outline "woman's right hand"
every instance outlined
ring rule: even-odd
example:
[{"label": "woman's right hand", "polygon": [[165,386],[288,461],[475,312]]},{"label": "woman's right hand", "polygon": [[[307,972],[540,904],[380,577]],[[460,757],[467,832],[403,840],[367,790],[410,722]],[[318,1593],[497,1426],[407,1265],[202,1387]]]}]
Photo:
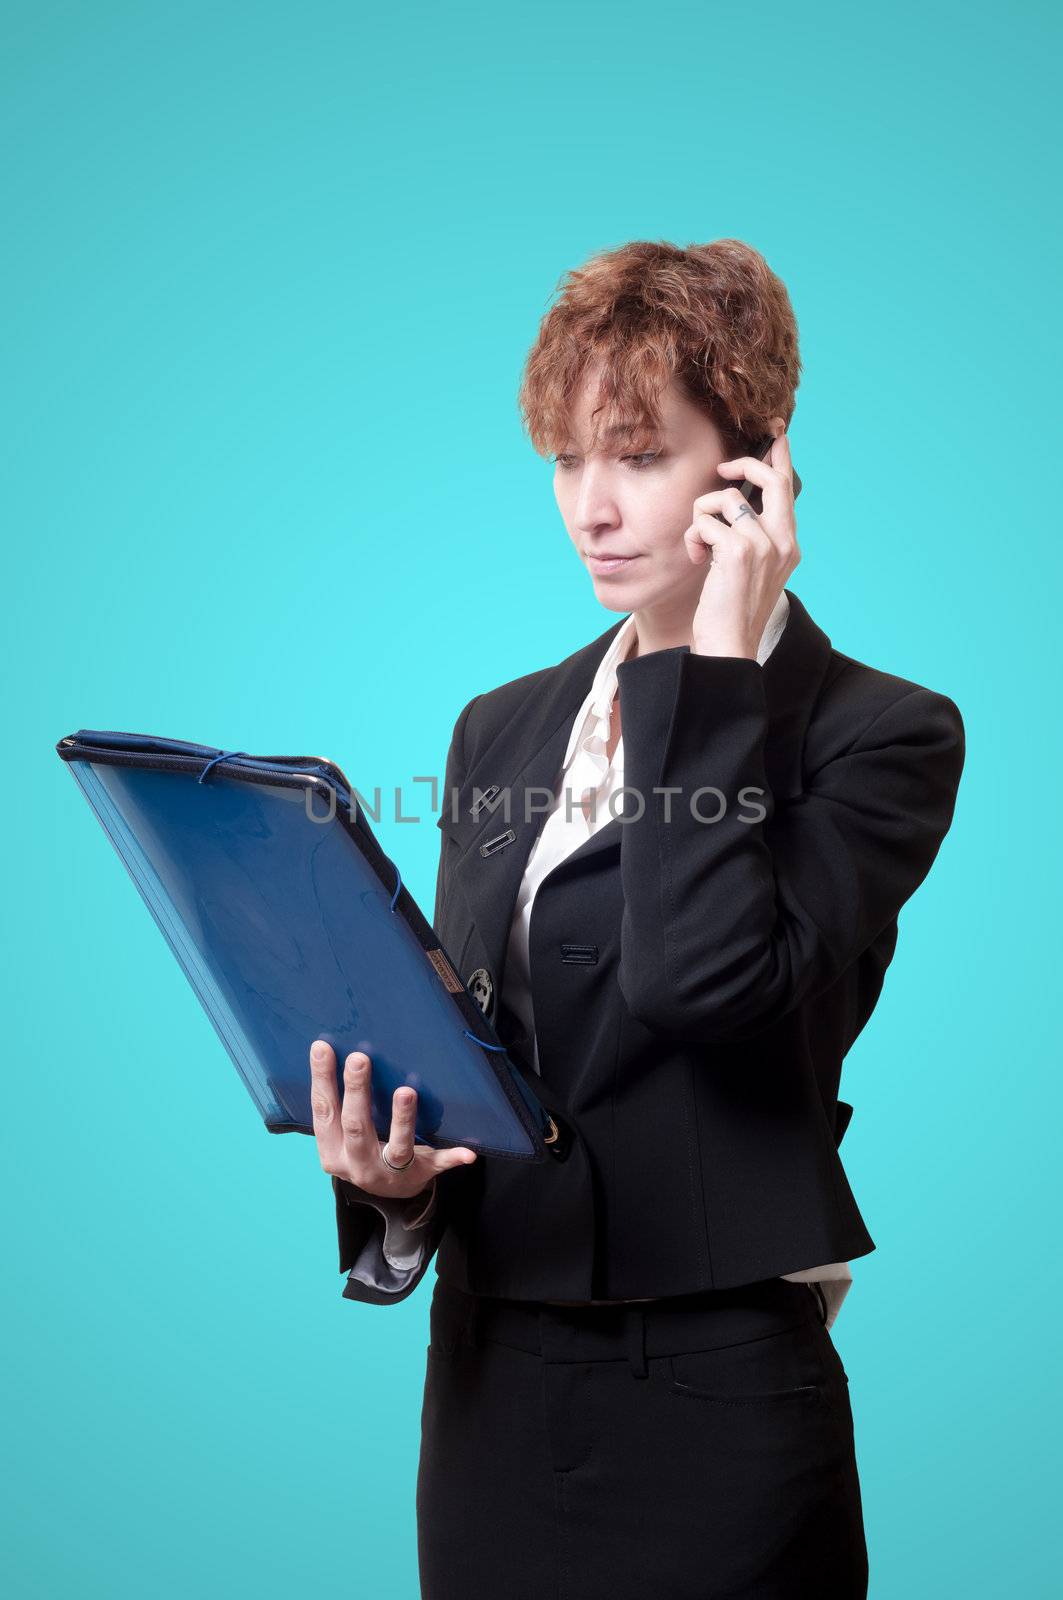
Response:
[{"label": "woman's right hand", "polygon": [[[425,1190],[439,1172],[476,1161],[476,1153],[465,1146],[438,1150],[414,1142],[418,1091],[408,1086],[399,1087],[393,1093],[391,1127],[386,1143],[389,1159],[403,1171],[394,1171],[382,1160],[383,1145],[377,1136],[372,1118],[370,1058],[363,1052],[351,1052],[344,1063],[344,1092],[341,1106],[337,1088],[335,1051],[326,1041],[315,1040],[310,1049],[311,1097],[314,1133],[323,1170],[376,1195],[407,1199]],[[412,1152],[413,1161],[405,1166]]]}]

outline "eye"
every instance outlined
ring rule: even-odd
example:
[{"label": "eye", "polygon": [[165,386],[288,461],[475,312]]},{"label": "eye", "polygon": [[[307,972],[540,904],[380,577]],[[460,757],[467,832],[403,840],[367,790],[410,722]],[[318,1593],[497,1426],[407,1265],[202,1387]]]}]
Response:
[{"label": "eye", "polygon": [[632,464],[634,470],[643,470],[661,458],[663,452],[658,451],[654,452],[645,452],[640,454],[624,456],[621,459]]},{"label": "eye", "polygon": [[567,454],[557,454],[552,458],[553,464],[559,467],[563,470],[567,470],[571,465],[573,458]]}]

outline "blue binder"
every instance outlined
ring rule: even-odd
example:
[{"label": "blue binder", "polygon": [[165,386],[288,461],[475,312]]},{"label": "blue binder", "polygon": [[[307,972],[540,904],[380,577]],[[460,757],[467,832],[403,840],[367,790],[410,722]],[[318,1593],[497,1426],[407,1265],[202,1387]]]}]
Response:
[{"label": "blue binder", "polygon": [[374,1120],[380,1138],[388,1136],[392,1091],[403,1084],[418,1089],[417,1138],[435,1148],[465,1145],[490,1155],[519,1160],[543,1160],[555,1124],[465,987],[440,942],[377,841],[342,771],[322,757],[259,757],[150,735],[82,729],[56,746],[109,837],[197,995],[270,1131],[312,1133],[308,1052],[313,1038],[325,1038],[336,1050],[339,1071],[351,1050],[364,1050],[371,1058]]}]

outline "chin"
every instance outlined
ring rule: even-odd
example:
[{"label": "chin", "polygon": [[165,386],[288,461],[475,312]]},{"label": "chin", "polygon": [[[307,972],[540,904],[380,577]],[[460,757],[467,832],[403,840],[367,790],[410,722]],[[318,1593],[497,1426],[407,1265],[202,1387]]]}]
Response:
[{"label": "chin", "polygon": [[634,611],[674,595],[677,586],[648,581],[646,574],[637,575],[633,572],[630,576],[619,575],[605,578],[591,575],[596,597],[604,609],[625,613]]},{"label": "chin", "polygon": [[623,615],[639,610],[645,602],[639,594],[621,590],[619,586],[613,585],[607,591],[595,585],[595,597],[604,610]]},{"label": "chin", "polygon": [[645,574],[632,571],[630,574],[618,573],[606,576],[589,573],[596,596],[605,608],[627,611],[634,609],[635,605],[641,602],[641,597],[649,595],[654,587],[647,579]]}]

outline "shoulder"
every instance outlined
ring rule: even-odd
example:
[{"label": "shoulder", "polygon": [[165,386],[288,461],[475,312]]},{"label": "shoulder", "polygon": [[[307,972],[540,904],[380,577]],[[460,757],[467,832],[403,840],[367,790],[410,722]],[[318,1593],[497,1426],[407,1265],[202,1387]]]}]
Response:
[{"label": "shoulder", "polygon": [[474,761],[480,751],[493,741],[496,734],[508,725],[526,702],[538,692],[555,668],[544,668],[474,695],[462,708],[454,724],[451,746],[462,751],[466,764]]},{"label": "shoulder", "polygon": [[514,720],[526,704],[537,696],[557,669],[553,667],[547,667],[526,674],[480,693],[465,707],[459,719],[467,756],[473,760],[478,750],[491,743],[497,734]]},{"label": "shoulder", "polygon": [[550,666],[533,671],[481,692],[475,699],[472,720],[478,726],[500,726],[525,703],[536,696],[558,671],[558,666]]},{"label": "shoulder", "polygon": [[852,750],[891,744],[920,746],[958,752],[961,763],[965,742],[964,722],[958,705],[948,694],[911,679],[880,669],[832,647],[807,730],[807,751],[812,767]]},{"label": "shoulder", "polygon": [[590,686],[596,665],[625,619],[621,618],[604,632],[557,662],[544,666],[482,691],[462,711],[459,721],[468,754],[473,758],[478,747],[486,746],[499,733],[546,694],[573,679]]}]

